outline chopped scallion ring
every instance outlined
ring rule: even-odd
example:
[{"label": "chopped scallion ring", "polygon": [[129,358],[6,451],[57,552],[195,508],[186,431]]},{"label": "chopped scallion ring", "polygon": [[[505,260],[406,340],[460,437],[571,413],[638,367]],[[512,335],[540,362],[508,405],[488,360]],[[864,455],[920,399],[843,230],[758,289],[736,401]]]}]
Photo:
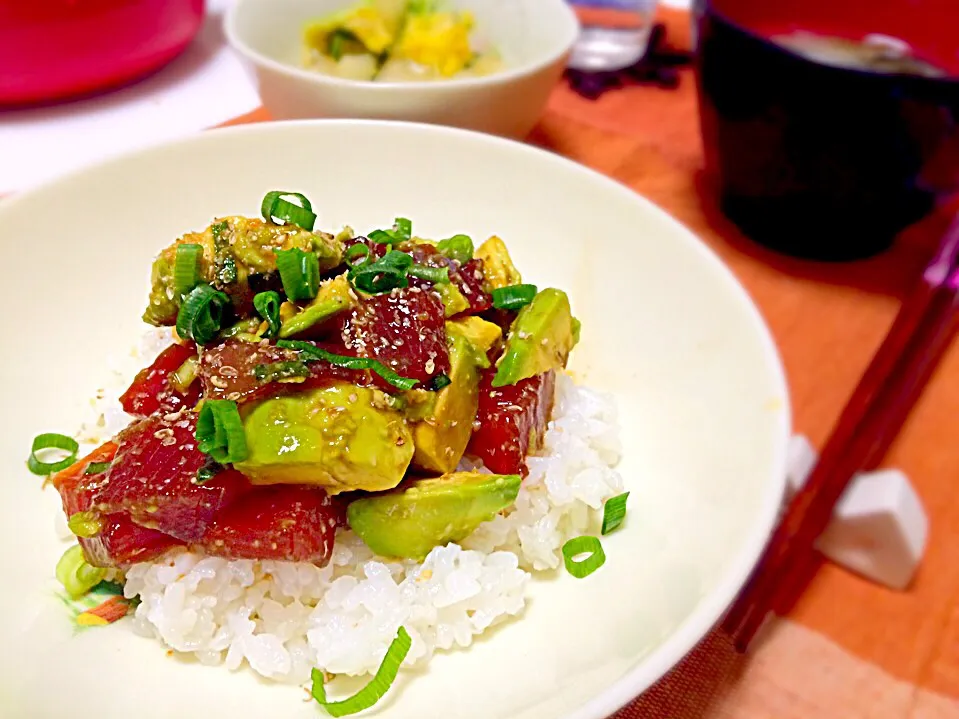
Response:
[{"label": "chopped scallion ring", "polygon": [[177,245],[174,269],[174,288],[177,295],[182,297],[188,294],[199,283],[201,272],[200,262],[203,256],[203,249],[201,245],[197,244],[184,243]]},{"label": "chopped scallion ring", "polygon": [[106,575],[106,569],[94,567],[86,562],[82,548],[78,545],[74,545],[64,552],[56,567],[55,575],[71,597],[77,598],[85,594],[103,580]]},{"label": "chopped scallion ring", "polygon": [[196,430],[196,438],[199,450],[221,464],[240,462],[248,458],[248,449],[244,430],[236,402],[228,400],[205,400],[197,419]]},{"label": "chopped scallion ring", "polygon": [[306,363],[299,361],[288,361],[255,366],[254,373],[257,380],[264,383],[268,383],[293,378],[305,378],[309,377],[311,373],[309,368]]},{"label": "chopped scallion ring", "polygon": [[93,475],[100,474],[108,470],[111,466],[112,462],[90,462],[84,471],[84,475]]},{"label": "chopped scallion ring", "polygon": [[[581,536],[569,540],[563,545],[562,552],[566,569],[573,576],[577,578],[585,578],[601,567],[607,560],[599,538],[591,536]],[[577,562],[575,558],[583,554],[589,555],[585,558]]]},{"label": "chopped scallion ring", "polygon": [[320,282],[320,272],[318,258],[314,253],[304,251],[298,248],[293,248],[288,250],[279,250],[275,253],[277,265],[284,290],[288,298],[291,302],[310,300],[316,297]]},{"label": "chopped scallion ring", "polygon": [[434,377],[431,384],[432,390],[437,392],[452,384],[452,381],[448,375],[444,374],[439,374]]},{"label": "chopped scallion ring", "polygon": [[407,273],[413,265],[413,260],[411,256],[405,253],[397,251],[389,251],[386,255],[377,261],[368,263],[352,270],[352,282],[356,288],[368,294],[377,294],[384,293],[396,288],[404,288],[408,286]]},{"label": "chopped scallion ring", "polygon": [[[371,252],[368,245],[361,243],[357,243],[348,248],[344,255],[346,262],[353,268],[360,267],[368,262],[372,261],[370,257]],[[359,257],[365,258],[363,262],[353,262]]]},{"label": "chopped scallion ring", "polygon": [[268,328],[264,336],[267,338],[273,338],[279,333],[281,325],[280,316],[280,307],[282,303],[282,299],[278,293],[274,291],[265,291],[254,296],[253,303],[254,307],[257,312],[268,324]]},{"label": "chopped scallion ring", "polygon": [[412,389],[420,382],[415,379],[403,377],[377,360],[369,358],[362,358],[337,355],[317,347],[307,342],[294,340],[278,340],[277,347],[298,351],[302,360],[306,362],[323,361],[348,369],[373,371],[394,387],[404,390]]},{"label": "chopped scallion ring", "polygon": [[382,230],[374,230],[368,234],[368,239],[377,243],[390,245],[394,243],[395,240],[390,232]]},{"label": "chopped scallion ring", "polygon": [[[278,191],[272,191],[267,193],[261,205],[261,214],[265,220],[279,224],[293,224],[309,231],[313,230],[317,217],[312,211],[312,203],[301,193]],[[295,198],[300,201],[300,206],[284,198]]]},{"label": "chopped scallion ring", "polygon": [[507,310],[518,310],[531,303],[537,293],[537,289],[536,285],[520,284],[494,289],[492,293],[493,304],[495,308]]},{"label": "chopped scallion ring", "polygon": [[440,241],[437,245],[437,251],[444,256],[450,259],[455,260],[463,264],[473,259],[474,253],[474,245],[472,240],[468,235],[458,234],[448,239]]},{"label": "chopped scallion ring", "polygon": [[392,232],[394,239],[399,242],[410,240],[412,236],[412,221],[406,218],[396,218],[394,224]]},{"label": "chopped scallion ring", "polygon": [[311,673],[312,685],[312,696],[333,718],[357,713],[373,707],[387,692],[395,681],[398,672],[412,645],[412,640],[404,627],[400,627],[389,647],[380,666],[372,680],[353,696],[341,701],[328,701],[326,697],[323,672],[314,668]]},{"label": "chopped scallion ring", "polygon": [[410,220],[406,218],[396,218],[393,227],[388,230],[375,230],[369,233],[368,239],[381,244],[393,245],[402,242],[408,242],[412,236],[412,224]]},{"label": "chopped scallion ring", "polygon": [[450,282],[449,275],[449,267],[433,267],[414,264],[408,271],[408,275],[436,284],[447,284]]},{"label": "chopped scallion ring", "polygon": [[[73,438],[57,433],[43,433],[34,438],[27,462],[28,469],[34,474],[41,476],[46,476],[70,467],[76,460],[80,445]],[[52,462],[44,462],[38,458],[37,453],[50,450],[61,450],[67,453],[65,457]]]},{"label": "chopped scallion ring", "polygon": [[629,495],[629,491],[606,500],[604,507],[604,512],[602,524],[601,534],[606,535],[613,531],[621,525],[624,519],[626,512],[626,503]]},{"label": "chopped scallion ring", "polygon": [[91,538],[99,534],[103,525],[102,521],[97,513],[88,511],[73,513],[68,520],[68,527],[72,533],[78,537]]},{"label": "chopped scallion ring", "polygon": [[193,339],[199,344],[206,344],[215,339],[224,323],[224,318],[231,304],[228,296],[207,284],[199,284],[185,298],[179,310],[176,323],[176,329],[179,336],[184,339]]}]

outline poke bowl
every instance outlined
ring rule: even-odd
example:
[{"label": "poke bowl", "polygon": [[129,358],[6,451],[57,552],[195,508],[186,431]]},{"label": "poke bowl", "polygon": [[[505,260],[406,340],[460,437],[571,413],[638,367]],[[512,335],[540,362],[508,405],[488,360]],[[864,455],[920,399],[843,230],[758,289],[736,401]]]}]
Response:
[{"label": "poke bowl", "polygon": [[[743,288],[704,245],[674,220],[629,189],[558,156],[491,136],[426,125],[353,121],[311,121],[223,129],[112,160],[5,201],[0,208],[4,246],[17,242],[22,269],[0,289],[7,306],[24,306],[23,346],[50,350],[5,355],[7,425],[0,446],[5,514],[3,570],[17,582],[0,596],[0,637],[10,649],[0,685],[4,706],[23,716],[215,715],[316,717],[354,712],[397,717],[606,718],[661,677],[710,630],[745,581],[777,517],[784,485],[790,407],[782,367],[767,328]],[[35,220],[52,206],[78,230],[68,236]],[[82,707],[75,697],[106,680],[112,689]]]},{"label": "poke bowl", "polygon": [[[578,20],[564,0],[446,0],[430,3],[419,0],[240,0],[229,10],[225,23],[227,38],[253,76],[265,107],[276,119],[341,118],[387,119],[446,125],[517,138],[525,137],[540,117],[578,36]],[[396,73],[400,49],[407,50]],[[304,50],[313,50],[313,58],[305,56]],[[478,65],[491,65],[483,72]]]}]

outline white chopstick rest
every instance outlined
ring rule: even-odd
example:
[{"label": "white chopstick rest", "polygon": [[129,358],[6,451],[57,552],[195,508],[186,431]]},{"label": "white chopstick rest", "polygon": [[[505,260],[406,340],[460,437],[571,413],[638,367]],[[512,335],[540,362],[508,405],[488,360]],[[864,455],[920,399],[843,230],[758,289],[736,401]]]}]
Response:
[{"label": "white chopstick rest", "polygon": [[[894,589],[905,589],[914,575],[925,549],[928,533],[928,519],[918,495],[905,474],[894,468],[857,475],[835,508],[831,522],[816,544],[817,548],[833,562],[876,582]],[[793,492],[803,485],[818,457],[805,437],[794,437],[790,447],[789,485]],[[814,459],[809,461],[809,451]]]}]

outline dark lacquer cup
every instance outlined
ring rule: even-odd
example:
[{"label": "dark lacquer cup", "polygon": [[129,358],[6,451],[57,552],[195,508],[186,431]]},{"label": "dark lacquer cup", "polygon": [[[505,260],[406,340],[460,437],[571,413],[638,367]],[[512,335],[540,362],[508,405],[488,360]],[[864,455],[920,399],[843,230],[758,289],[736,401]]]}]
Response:
[{"label": "dark lacquer cup", "polygon": [[932,211],[938,202],[959,191],[959,0],[878,0],[869,4],[829,0],[699,0],[696,13],[698,74],[702,128],[708,173],[719,186],[723,211],[754,241],[790,255],[823,260],[849,260],[871,256],[888,248],[902,229]]}]

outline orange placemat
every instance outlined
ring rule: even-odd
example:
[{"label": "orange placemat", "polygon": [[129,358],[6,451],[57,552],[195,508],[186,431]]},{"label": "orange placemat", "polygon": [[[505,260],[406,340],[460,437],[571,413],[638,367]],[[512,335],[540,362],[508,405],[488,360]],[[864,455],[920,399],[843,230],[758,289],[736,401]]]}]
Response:
[{"label": "orange placemat", "polygon": [[[953,429],[959,416],[959,349],[950,351],[886,461],[908,472],[932,519],[929,546],[920,573],[909,592],[891,592],[826,563],[791,615],[774,623],[747,659],[734,656],[722,638],[713,634],[661,683],[620,713],[616,719],[907,719],[959,716],[959,574],[959,490],[953,488],[959,472],[959,445]],[[888,327],[901,300],[919,274],[942,226],[934,219],[906,234],[893,250],[878,258],[847,265],[826,265],[782,258],[749,243],[719,212],[715,195],[704,177],[693,74],[684,69],[678,90],[637,86],[614,91],[595,101],[584,100],[561,83],[530,141],[614,177],[656,202],[697,233],[727,262],[759,304],[779,344],[791,384],[796,428],[820,445]],[[689,47],[689,17],[685,12],[662,12],[671,44]],[[270,119],[261,109],[230,124]]]}]

